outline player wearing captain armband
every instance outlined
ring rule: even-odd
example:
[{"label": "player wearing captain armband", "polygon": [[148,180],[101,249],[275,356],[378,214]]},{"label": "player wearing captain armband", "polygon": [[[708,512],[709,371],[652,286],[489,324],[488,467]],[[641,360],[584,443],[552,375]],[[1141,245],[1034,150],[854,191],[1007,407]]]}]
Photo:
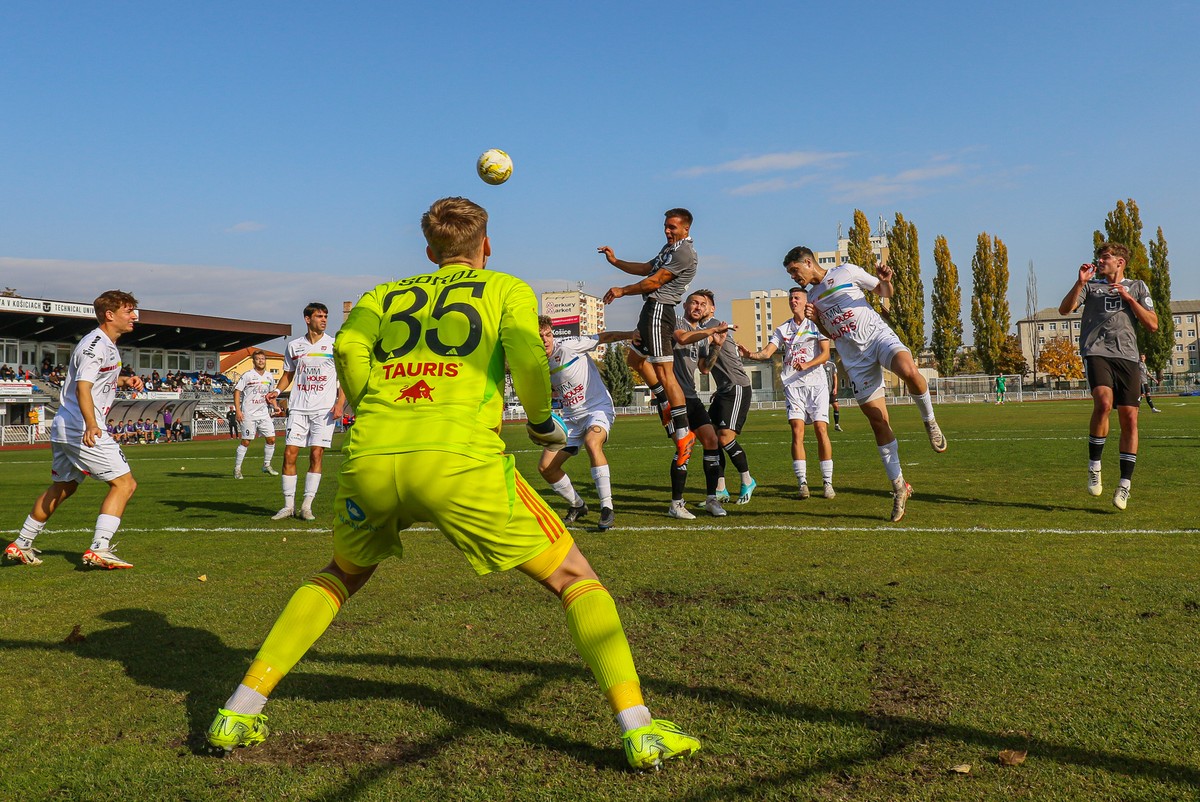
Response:
[{"label": "player wearing captain armband", "polygon": [[295,592],[238,686],[214,720],[206,738],[212,746],[228,750],[261,742],[268,734],[262,711],[272,690],[325,631],[347,599],[363,587],[384,559],[403,556],[403,532],[417,522],[433,523],[480,574],[517,568],[555,594],[561,601],[572,640],[598,682],[615,715],[630,765],[646,769],[699,750],[700,743],[667,721],[651,719],[615,603],[558,518],[517,471],[500,435],[506,362],[517,394],[528,414],[530,438],[539,446],[553,448],[565,444],[564,432],[551,417],[549,364],[538,330],[536,298],[528,283],[485,267],[491,252],[485,209],[461,197],[435,201],[420,222],[435,270],[377,286],[363,295],[336,336],[335,353],[338,375],[357,419],[344,445],[336,498],[332,561]]}]

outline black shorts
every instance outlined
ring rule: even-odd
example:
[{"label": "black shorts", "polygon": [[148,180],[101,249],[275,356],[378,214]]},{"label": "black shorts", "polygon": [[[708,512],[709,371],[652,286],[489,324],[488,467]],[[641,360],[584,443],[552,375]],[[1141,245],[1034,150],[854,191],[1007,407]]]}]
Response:
[{"label": "black shorts", "polygon": [[638,340],[631,344],[631,348],[643,356],[651,363],[664,363],[673,361],[674,345],[674,332],[676,328],[676,316],[674,306],[647,299],[641,311],[637,326]]},{"label": "black shorts", "polygon": [[686,402],[689,430],[694,431],[702,426],[711,424],[709,414],[703,403],[697,398],[687,397]]},{"label": "black shorts", "polygon": [[752,387],[735,385],[727,390],[719,391],[713,396],[709,412],[714,425],[717,430],[731,430],[739,434],[745,423],[751,401]]},{"label": "black shorts", "polygon": [[1085,359],[1085,370],[1089,387],[1093,389],[1100,387],[1110,387],[1113,392],[1113,403],[1117,406],[1138,406],[1140,393],[1140,368],[1139,363],[1126,360],[1099,356],[1090,356]]}]

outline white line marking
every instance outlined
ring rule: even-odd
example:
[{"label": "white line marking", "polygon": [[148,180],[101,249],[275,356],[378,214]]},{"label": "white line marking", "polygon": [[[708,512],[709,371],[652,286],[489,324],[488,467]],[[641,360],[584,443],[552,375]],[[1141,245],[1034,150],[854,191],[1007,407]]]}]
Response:
[{"label": "white line marking", "polygon": [[[1023,535],[1051,534],[1060,535],[1200,535],[1200,528],[1174,529],[1082,529],[943,527],[916,527],[901,525],[855,526],[816,526],[771,524],[734,526],[717,524],[681,524],[677,526],[668,527],[668,531],[737,532],[772,531],[797,532],[802,534],[817,533],[894,533],[903,532],[944,534]],[[328,531],[329,524],[316,524],[310,527],[277,528],[217,527],[187,527],[121,528],[119,533],[187,533],[220,532],[256,534],[303,533],[323,533]],[[664,526],[618,526],[611,532],[663,532]],[[94,527],[69,529],[53,529],[53,533],[92,533]],[[410,527],[409,532],[438,532],[433,526]],[[586,528],[569,530],[574,533],[591,531]],[[0,531],[6,533],[19,533],[19,529]]]}]

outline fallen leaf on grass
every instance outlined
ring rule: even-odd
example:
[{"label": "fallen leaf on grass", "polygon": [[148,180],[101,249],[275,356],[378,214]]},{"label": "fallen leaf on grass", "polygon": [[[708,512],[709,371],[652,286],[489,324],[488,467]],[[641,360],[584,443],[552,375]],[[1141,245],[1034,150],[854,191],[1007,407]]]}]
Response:
[{"label": "fallen leaf on grass", "polygon": [[206,582],[207,580],[207,575],[205,574],[206,575],[200,575],[197,579],[201,582]]},{"label": "fallen leaf on grass", "polygon": [[1008,766],[1017,766],[1021,764],[1026,760],[1027,754],[1027,750],[1001,750],[998,754],[998,759],[1001,765]]},{"label": "fallen leaf on grass", "polygon": [[69,635],[68,634],[62,643],[71,644],[83,642],[87,639],[81,632],[81,625],[76,624],[73,627]]},{"label": "fallen leaf on grass", "polygon": [[951,767],[950,771],[954,773],[965,774],[969,774],[972,768],[970,764],[960,764]]}]

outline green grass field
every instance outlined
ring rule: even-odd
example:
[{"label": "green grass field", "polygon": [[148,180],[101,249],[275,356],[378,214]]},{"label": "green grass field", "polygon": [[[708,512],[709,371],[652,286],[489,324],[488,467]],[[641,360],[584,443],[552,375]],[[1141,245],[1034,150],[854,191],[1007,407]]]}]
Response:
[{"label": "green grass field", "polygon": [[[268,710],[273,735],[262,745],[219,760],[202,752],[202,734],[296,586],[328,560],[337,453],[329,453],[316,523],[269,520],[281,502],[278,479],[256,473],[262,443],[253,446],[243,482],[232,479],[232,441],[127,448],[140,487],[116,539],[135,570],[105,572],[81,568],[102,489],[89,483],[63,507],[38,542],[46,564],[0,568],[0,755],[0,799],[579,800],[1164,800],[1200,798],[1200,543],[1195,486],[1200,470],[1200,399],[1160,398],[1161,415],[1142,414],[1141,450],[1129,509],[1120,514],[1109,501],[1118,476],[1115,420],[1105,458],[1105,495],[1094,499],[1085,493],[1087,402],[938,407],[950,451],[934,455],[912,406],[892,409],[907,478],[917,491],[902,524],[888,524],[889,489],[865,420],[856,409],[843,411],[844,433],[834,435],[837,499],[795,500],[786,421],[780,412],[754,412],[741,438],[760,486],[751,504],[688,523],[666,518],[668,442],[650,418],[618,420],[610,445],[619,526],[595,533],[596,506],[575,537],[617,599],[652,711],[702,737],[705,751],[651,775],[628,772],[607,706],[572,648],[557,601],[517,572],[479,579],[436,531],[414,531],[405,536],[406,559],[385,564],[277,691]],[[0,452],[0,517],[10,539],[49,477],[48,450]],[[505,429],[525,476],[550,499],[520,424]],[[594,503],[585,456],[567,463],[578,488]],[[997,756],[1005,749],[1028,751],[1023,764],[1004,767]],[[704,499],[697,460],[687,498]]]}]

